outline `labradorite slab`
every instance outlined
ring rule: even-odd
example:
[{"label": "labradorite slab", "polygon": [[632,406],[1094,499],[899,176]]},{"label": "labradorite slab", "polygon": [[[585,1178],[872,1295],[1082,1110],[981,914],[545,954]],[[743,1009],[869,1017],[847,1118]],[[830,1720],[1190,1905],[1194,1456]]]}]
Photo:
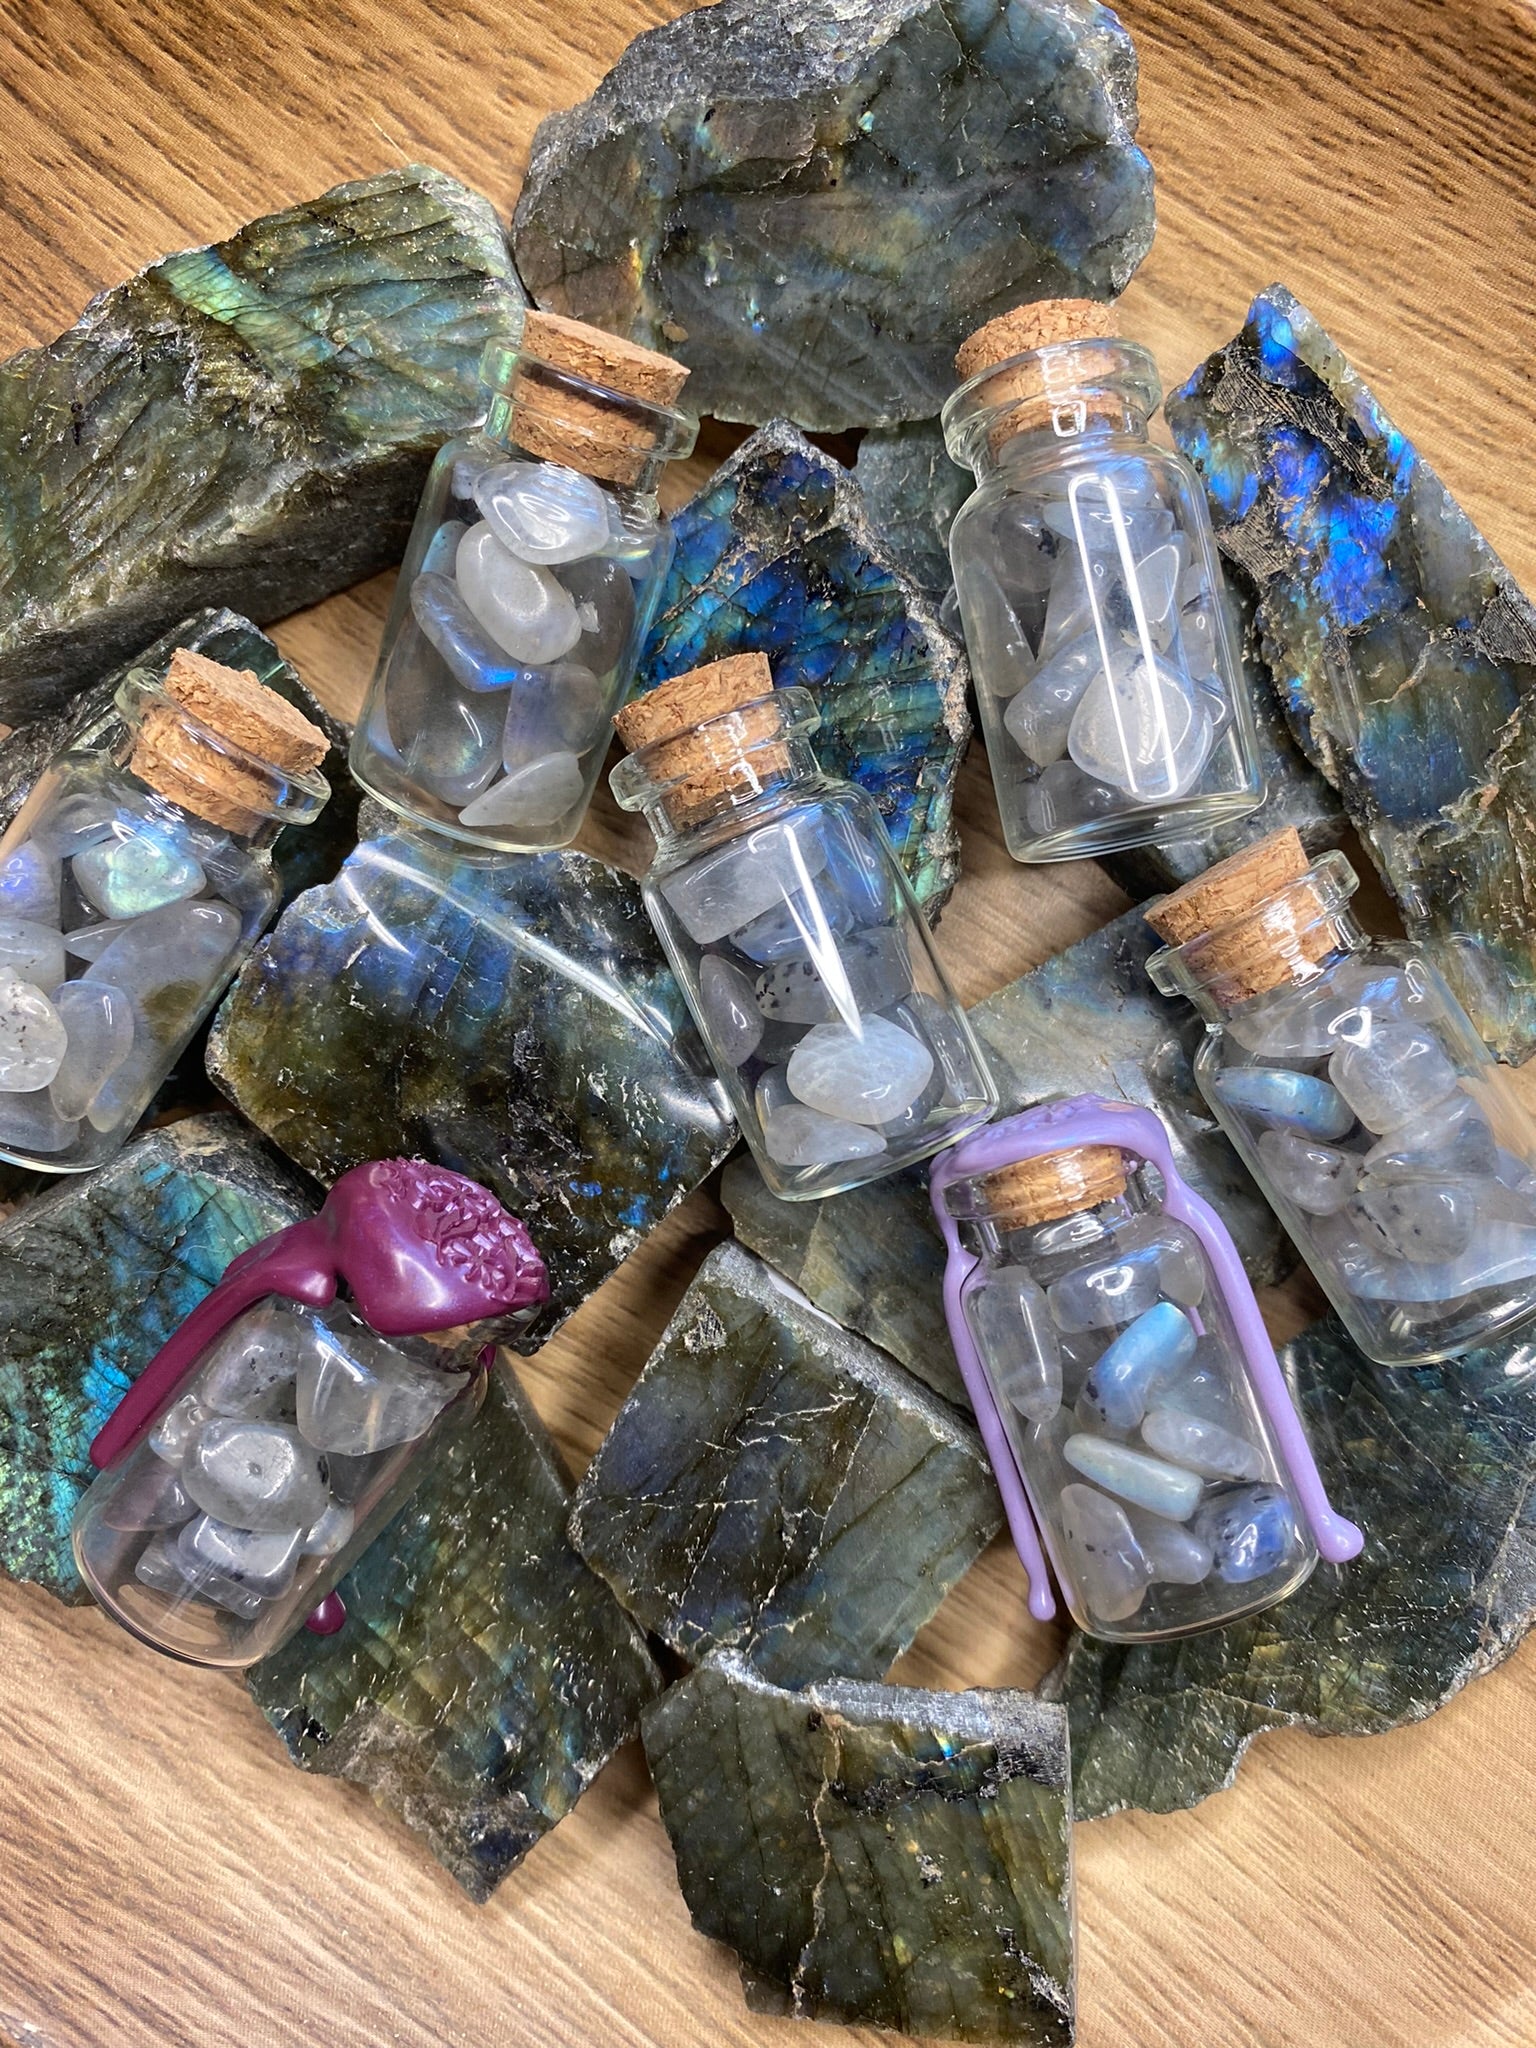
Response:
[{"label": "labradorite slab", "polygon": [[38,1583],[68,1602],[88,1603],[71,1556],[69,1534],[74,1507],[91,1476],[88,1445],[133,1380],[238,1254],[263,1237],[313,1212],[319,1192],[228,1113],[179,1122],[142,1136],[93,1173],[63,1178],[0,1228],[0,1568],[12,1577]]},{"label": "labradorite slab", "polygon": [[869,520],[897,564],[930,600],[941,605],[954,589],[947,539],[954,516],[975,485],[971,473],[950,461],[938,421],[929,420],[869,432],[862,438],[852,470]]},{"label": "labradorite slab", "polygon": [[1077,1638],[1045,1689],[1070,1711],[1077,1817],[1090,1818],[1131,1806],[1163,1811],[1190,1806],[1230,1784],[1250,1743],[1266,1729],[1299,1725],[1320,1734],[1373,1734],[1422,1719],[1512,1652],[1536,1616],[1536,1343],[1506,1341],[1437,1368],[1374,1369],[1330,1318],[1311,1326],[1283,1350],[1332,1502],[1367,1533],[1363,1555],[1346,1567],[1319,1566],[1301,1591],[1261,1616],[1174,1644],[1129,1648]]},{"label": "labradorite slab", "polygon": [[1001,1525],[998,1496],[980,1441],[950,1410],[874,1348],[791,1296],[767,1266],[729,1242],[709,1254],[577,1489],[571,1525],[575,1546],[643,1626],[694,1662],[715,1648],[738,1651],[776,1684],[882,1675]]},{"label": "labradorite slab", "polygon": [[327,1183],[352,1165],[392,1154],[424,1157],[478,1179],[526,1222],[550,1268],[553,1308],[525,1340],[535,1347],[732,1148],[736,1129],[631,879],[584,854],[564,852],[486,860],[437,835],[403,829],[363,839],[333,882],[297,898],[249,959],[213,1023],[208,1071],[237,1106],[299,1164]]},{"label": "labradorite slab", "polygon": [[672,353],[692,369],[688,401],[704,414],[756,423],[782,411],[809,429],[837,429],[934,416],[955,382],[953,353],[971,329],[1026,299],[1117,296],[1150,246],[1154,225],[1151,167],[1135,143],[1137,60],[1128,34],[1108,8],[1073,0],[868,0],[724,0],[639,36],[586,103],[547,118],[538,129],[513,231],[520,269],[537,302]]},{"label": "labradorite slab", "polygon": [[418,1834],[470,1895],[481,1901],[570,1810],[615,1750],[635,1734],[639,1710],[661,1683],[640,1633],[566,1541],[569,1488],[555,1448],[510,1369],[494,1368],[484,1409],[467,1430],[448,1436],[404,1510],[340,1584],[349,1619],[337,1634],[324,1639],[302,1631],[251,1670],[250,1690],[298,1764],[357,1783]]},{"label": "labradorite slab", "polygon": [[1298,744],[1334,786],[1413,935],[1429,942],[1482,1034],[1499,1055],[1517,1063],[1536,1049],[1536,831],[1530,765],[1536,684],[1536,613],[1496,554],[1326,333],[1289,292],[1276,285],[1255,299],[1242,331],[1168,399],[1167,416],[1176,441],[1202,472],[1224,553],[1255,588],[1262,646]]},{"label": "labradorite slab", "polygon": [[738,1952],[748,2003],[759,2011],[973,2041],[1067,2048],[1075,2037],[1075,1991],[1067,1731],[1062,1711],[1017,1691],[933,1692],[829,1679],[797,1691],[778,1690],[739,1658],[725,1654],[711,1659],[645,1711],[642,1724],[647,1756],[694,1925]]},{"label": "labradorite slab", "polygon": [[207,605],[232,605],[261,623],[283,616],[400,559],[428,463],[439,444],[479,412],[478,355],[486,339],[509,335],[524,301],[501,224],[489,202],[439,171],[415,165],[362,180],[249,224],[223,243],[170,256],[95,299],[66,335],[0,366],[0,719],[12,725],[52,713],[178,620]]},{"label": "labradorite slab", "polygon": [[[1213,1119],[1194,1080],[1190,1061],[1201,1027],[1185,1004],[1160,997],[1146,977],[1144,962],[1159,943],[1135,909],[973,1007],[969,1013],[1000,1090],[1002,1116],[1052,1095],[1091,1092],[1149,1105],[1164,1118],[1180,1172],[1226,1222],[1255,1284],[1271,1283],[1295,1262],[1277,1221]],[[739,1238],[780,1270],[824,1311],[876,1342],[948,1399],[965,1403],[941,1305],[943,1250],[929,1203],[926,1165],[817,1203],[785,1203],[770,1194],[750,1160],[732,1161],[721,1186]]]},{"label": "labradorite slab", "polygon": [[677,548],[636,685],[641,691],[705,662],[746,651],[766,654],[779,686],[803,685],[815,696],[823,721],[814,743],[822,766],[869,789],[920,898],[931,911],[945,900],[959,873],[959,849],[952,814],[956,778],[971,731],[964,651],[868,521],[851,474],[784,420],[774,420],[745,442],[673,519]]}]

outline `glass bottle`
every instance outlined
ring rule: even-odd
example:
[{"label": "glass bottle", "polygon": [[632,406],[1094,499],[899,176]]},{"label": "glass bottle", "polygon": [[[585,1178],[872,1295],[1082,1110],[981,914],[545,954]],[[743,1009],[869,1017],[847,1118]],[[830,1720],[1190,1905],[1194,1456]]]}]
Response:
[{"label": "glass bottle", "polygon": [[935,1159],[930,1178],[934,1209],[946,1242],[945,1309],[957,1359],[1003,1494],[1037,1618],[1054,1614],[1046,1556],[1079,1628],[1118,1641],[1157,1640],[1226,1624],[1284,1599],[1308,1578],[1319,1554],[1340,1562],[1359,1553],[1361,1532],[1330,1509],[1307,1440],[1236,1251],[1217,1215],[1178,1176],[1164,1129],[1152,1111],[1091,1096],[1047,1103],[997,1124]]},{"label": "glass bottle", "polygon": [[403,562],[375,673],[354,736],[350,762],[356,779],[392,810],[470,844],[503,851],[537,851],[566,845],[582,823],[671,561],[674,544],[655,492],[664,463],[691,450],[697,423],[672,405],[689,372],[670,359],[575,321],[528,309],[518,348],[492,342],[481,364],[490,404],[482,425],[444,445],[432,465]]},{"label": "glass bottle", "polygon": [[988,1119],[998,1099],[977,1043],[938,963],[930,934],[868,793],[820,771],[808,740],[819,721],[809,692],[774,688],[767,659],[755,654],[729,658],[675,678],[630,705],[615,721],[631,755],[613,770],[611,784],[622,807],[646,812],[658,849],[644,887],[647,907],[768,1187],[787,1199],[816,1198],[881,1177],[929,1154]]},{"label": "glass bottle", "polygon": [[1054,301],[1020,307],[971,335],[956,357],[963,383],[944,406],[943,425],[951,458],[974,471],[979,485],[953,521],[949,538],[958,598],[1006,844],[1016,860],[1034,862],[1101,854],[1207,830],[1255,809],[1264,793],[1253,715],[1225,606],[1222,577],[1203,489],[1184,457],[1149,441],[1147,428],[1161,395],[1155,364],[1146,349],[1104,335],[1108,309],[1092,301]]},{"label": "glass bottle", "polygon": [[1536,1313],[1536,1128],[1439,971],[1416,944],[1369,939],[1346,907],[1357,879],[1345,856],[1333,851],[1311,864],[1293,827],[1230,858],[1149,908],[1148,919],[1167,945],[1147,963],[1158,989],[1190,999],[1207,1025],[1193,1068],[1203,1094],[1361,1350],[1380,1365],[1419,1364],[1457,1356]]},{"label": "glass bottle", "polygon": [[281,890],[270,852],[280,828],[314,819],[330,793],[317,769],[328,748],[324,733],[247,671],[233,671],[187,649],[176,649],[163,682],[146,671],[132,671],[118,688],[115,712],[78,733],[45,770],[0,841],[0,1156],[36,1169],[64,1173],[98,1166],[122,1144],[277,908]]},{"label": "glass bottle", "polygon": [[524,1227],[472,1180],[419,1162],[391,1159],[350,1170],[336,1182],[317,1217],[272,1235],[239,1258],[144,1370],[92,1443],[91,1460],[100,1470],[78,1503],[72,1531],[76,1563],[92,1595],[117,1622],[156,1649],[191,1662],[240,1668],[269,1653],[302,1622],[330,1634],[346,1620],[333,1589],[404,1502],[446,1436],[474,1422],[497,1339],[529,1323],[549,1294],[544,1266]]}]

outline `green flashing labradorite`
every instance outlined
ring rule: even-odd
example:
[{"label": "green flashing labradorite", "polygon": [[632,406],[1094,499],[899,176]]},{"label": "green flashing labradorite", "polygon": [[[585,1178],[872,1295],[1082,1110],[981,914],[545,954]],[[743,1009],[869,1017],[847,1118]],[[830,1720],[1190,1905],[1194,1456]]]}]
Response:
[{"label": "green flashing labradorite", "polygon": [[340,1584],[349,1619],[331,1638],[300,1631],[248,1675],[252,1694],[302,1767],[359,1784],[416,1831],[471,1897],[481,1901],[570,1810],[614,1751],[635,1733],[639,1710],[661,1683],[640,1634],[566,1541],[569,1490],[555,1449],[511,1371],[497,1368],[482,1411],[470,1427],[447,1438],[402,1512]]},{"label": "green flashing labradorite", "polygon": [[877,1350],[794,1298],[760,1261],[728,1242],[706,1259],[578,1489],[570,1528],[575,1545],[643,1625],[693,1661],[713,1648],[736,1649],[775,1682],[794,1685],[829,1676],[879,1677],[1001,1526],[996,1489],[979,1440],[949,1409]]},{"label": "green flashing labradorite", "polygon": [[1266,1729],[1299,1725],[1320,1734],[1374,1734],[1422,1719],[1512,1652],[1536,1617],[1536,1342],[1505,1341],[1442,1366],[1385,1370],[1371,1366],[1330,1318],[1313,1325],[1283,1349],[1331,1501],[1367,1532],[1363,1555],[1344,1567],[1320,1565],[1299,1592],[1257,1617],[1175,1643],[1131,1648],[1077,1638],[1045,1689],[1070,1711],[1077,1816],[1083,1819],[1134,1806],[1160,1812],[1191,1806],[1231,1783],[1248,1745]]},{"label": "green flashing labradorite", "polygon": [[514,228],[518,261],[537,302],[666,351],[690,366],[689,403],[702,413],[755,424],[782,412],[810,431],[934,417],[954,383],[953,353],[973,328],[1028,299],[1117,296],[1150,246],[1154,226],[1151,165],[1135,144],[1137,59],[1128,34],[1112,11],[1089,0],[721,0],[637,37],[585,104],[545,119],[536,136]]},{"label": "green flashing labradorite", "polygon": [[1026,2048],[1069,2048],[1075,2033],[1074,1936],[1066,1716],[1058,1709],[1017,1691],[938,1693],[833,1679],[792,1692],[776,1689],[737,1657],[711,1659],[644,1712],[644,1744],[685,1897],[699,1930],[737,1950],[748,2003],[759,2011]]},{"label": "green flashing labradorite", "polygon": [[224,243],[171,256],[96,299],[65,336],[0,365],[0,717],[12,725],[51,713],[179,619],[207,604],[232,604],[260,622],[283,616],[400,558],[428,463],[439,444],[479,412],[478,356],[486,339],[511,332],[524,301],[500,222],[489,202],[439,171],[416,165],[344,186],[246,226]]}]

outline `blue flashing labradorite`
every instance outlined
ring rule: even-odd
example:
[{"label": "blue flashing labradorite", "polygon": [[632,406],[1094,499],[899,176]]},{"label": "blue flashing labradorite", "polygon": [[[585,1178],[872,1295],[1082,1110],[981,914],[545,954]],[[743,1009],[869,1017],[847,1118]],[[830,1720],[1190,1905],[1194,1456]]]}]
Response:
[{"label": "blue flashing labradorite", "polygon": [[1105,1426],[1130,1430],[1140,1424],[1152,1393],[1168,1382],[1195,1351],[1197,1338],[1186,1311],[1169,1301],[1160,1301],[1136,1318],[1102,1352],[1084,1382],[1082,1400]]},{"label": "blue flashing labradorite", "polygon": [[1205,481],[1223,551],[1255,589],[1259,638],[1297,742],[1333,785],[1415,936],[1430,941],[1482,1034],[1502,1057],[1519,1062],[1536,1047],[1536,616],[1492,549],[1311,315],[1278,285],[1256,298],[1240,335],[1210,358],[1166,404],[1170,429]]},{"label": "blue flashing labradorite", "polygon": [[822,766],[869,789],[920,898],[930,910],[943,903],[958,875],[958,844],[951,818],[955,782],[971,729],[966,703],[968,673],[962,647],[899,568],[867,518],[850,472],[780,419],[752,436],[673,519],[677,551],[642,662],[638,686],[642,691],[704,662],[743,652],[767,654],[778,686],[802,685],[814,693],[823,719],[814,743]]},{"label": "blue flashing labradorite", "polygon": [[88,1600],[71,1556],[69,1533],[74,1506],[91,1476],[87,1447],[122,1395],[166,1339],[218,1281],[227,1263],[262,1237],[313,1212],[313,1191],[232,1115],[187,1119],[137,1139],[100,1170],[62,1182],[0,1228],[0,1569],[76,1603]]}]

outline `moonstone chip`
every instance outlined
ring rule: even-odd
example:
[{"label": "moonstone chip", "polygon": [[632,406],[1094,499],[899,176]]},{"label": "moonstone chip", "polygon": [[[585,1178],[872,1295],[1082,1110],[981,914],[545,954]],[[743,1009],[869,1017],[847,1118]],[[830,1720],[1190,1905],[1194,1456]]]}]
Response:
[{"label": "moonstone chip", "polygon": [[1073,715],[1090,684],[1102,673],[1097,637],[1091,632],[1083,632],[1044,661],[1031,679],[1010,698],[1003,720],[1005,729],[1024,753],[1042,767],[1062,759],[1066,752]]},{"label": "moonstone chip", "polygon": [[146,1440],[151,1451],[158,1457],[179,1468],[194,1437],[209,1417],[194,1395],[189,1393],[181,1396],[169,1406],[154,1425]]},{"label": "moonstone chip", "polygon": [[9,1094],[30,1094],[47,1088],[58,1072],[67,1051],[67,1038],[63,1020],[42,990],[9,970],[0,969],[0,1091]]},{"label": "moonstone chip", "polygon": [[1043,837],[1124,808],[1124,796],[1107,784],[1086,774],[1071,760],[1055,760],[1035,779],[1023,786],[1025,824],[1033,834]]},{"label": "moonstone chip", "polygon": [[742,971],[718,953],[705,954],[699,969],[701,1019],[713,1051],[727,1066],[738,1066],[756,1051],[764,1035],[765,1018],[755,998],[753,984]]},{"label": "moonstone chip", "polygon": [[599,739],[603,725],[604,695],[596,675],[580,661],[573,659],[556,662],[546,669],[527,671],[509,696],[502,738],[502,760],[509,772],[546,756],[565,750],[580,754]]},{"label": "moonstone chip", "polygon": [[[430,645],[436,650],[460,687],[472,693],[498,692],[529,673],[527,665],[506,653],[484,628],[463,599],[452,577],[452,556],[445,571],[425,566],[413,581],[410,594],[411,614]],[[410,735],[404,728],[410,716],[423,708],[414,691],[402,691],[398,681],[389,704],[391,734],[397,745],[404,748]],[[456,521],[439,530],[438,540],[452,529],[461,540],[467,529]]]},{"label": "moonstone chip", "polygon": [[1354,1125],[1354,1111],[1331,1082],[1284,1068],[1229,1068],[1213,1076],[1212,1087],[1220,1100],[1234,1109],[1327,1141],[1344,1136]]},{"label": "moonstone chip", "polygon": [[122,809],[117,796],[98,789],[75,789],[50,807],[33,831],[33,842],[60,859],[71,859],[78,853],[112,837]]},{"label": "moonstone chip", "polygon": [[1249,1583],[1269,1575],[1295,1555],[1299,1544],[1299,1534],[1291,1504],[1283,1491],[1273,1485],[1257,1484],[1227,1489],[1210,1499],[1194,1519],[1193,1534],[1212,1549],[1216,1575],[1229,1583]]},{"label": "moonstone chip", "polygon": [[298,1423],[305,1439],[318,1450],[352,1456],[366,1455],[420,1437],[466,1380],[463,1374],[419,1369],[385,1343],[355,1354],[333,1342],[318,1345],[303,1358],[297,1378]]},{"label": "moonstone chip", "polygon": [[1068,1437],[1062,1447],[1063,1460],[1098,1486],[1141,1508],[1174,1521],[1186,1521],[1198,1505],[1203,1488],[1199,1476],[1111,1439],[1079,1433]]},{"label": "moonstone chip", "polygon": [[1236,1043],[1266,1059],[1319,1060],[1398,1013],[1410,993],[1407,973],[1395,965],[1366,954],[1340,961],[1321,977],[1297,987],[1273,990],[1233,1010],[1223,1026]]},{"label": "moonstone chip", "polygon": [[1071,1333],[1132,1323],[1166,1296],[1175,1304],[1193,1308],[1203,1297],[1206,1275],[1198,1252],[1188,1244],[1168,1242],[1159,1226],[1138,1241],[1129,1233],[1102,1262],[1086,1265],[1049,1284],[1046,1295],[1058,1328]]},{"label": "moonstone chip", "polygon": [[301,1360],[311,1351],[317,1336],[298,1306],[276,1299],[242,1314],[233,1326],[221,1335],[199,1365],[196,1397],[208,1414],[249,1419],[290,1421],[294,1420],[295,1378]]},{"label": "moonstone chip", "polygon": [[1409,1024],[1377,1024],[1366,1042],[1344,1044],[1329,1058],[1329,1079],[1363,1125],[1380,1135],[1428,1111],[1458,1088],[1458,1073],[1434,1036]]},{"label": "moonstone chip", "polygon": [[456,554],[455,577],[465,602],[488,633],[514,659],[537,667],[570,653],[583,633],[574,601],[551,572],[523,562],[499,541],[488,523],[480,523],[465,534]]},{"label": "moonstone chip", "polygon": [[0,917],[38,922],[58,928],[62,867],[59,857],[31,838],[11,853],[0,867]]},{"label": "moonstone chip", "polygon": [[604,678],[616,668],[633,635],[637,613],[635,583],[621,562],[604,556],[570,564],[562,570],[560,579],[576,604],[583,634],[576,648],[576,658]]},{"label": "moonstone chip", "polygon": [[390,737],[408,774],[443,802],[456,807],[473,800],[491,781],[501,768],[501,743],[507,698],[502,692],[479,693],[445,685],[440,669],[422,659],[419,642],[405,633],[392,651],[384,686],[384,710]]},{"label": "moonstone chip", "polygon": [[765,1149],[774,1161],[788,1167],[817,1166],[874,1157],[887,1149],[883,1134],[863,1125],[832,1117],[793,1101],[764,1105],[759,1083],[759,1115]]},{"label": "moonstone chip", "polygon": [[302,1529],[257,1530],[230,1526],[206,1513],[183,1528],[177,1540],[177,1551],[190,1576],[208,1570],[266,1599],[285,1593],[291,1583],[305,1541]]},{"label": "moonstone chip", "polygon": [[912,963],[903,932],[895,926],[883,926],[871,931],[856,933],[819,948],[814,956],[800,955],[779,960],[756,979],[756,1003],[765,1017],[787,1023],[819,1023],[839,1017],[850,1022],[862,1012],[887,1008],[911,992],[913,985]]},{"label": "moonstone chip", "polygon": [[1490,1122],[1479,1104],[1458,1089],[1427,1110],[1398,1124],[1369,1149],[1360,1163],[1360,1172],[1378,1184],[1397,1179],[1415,1179],[1428,1174],[1454,1179],[1485,1177],[1495,1172],[1499,1151]]},{"label": "moonstone chip", "polygon": [[1251,1443],[1223,1427],[1185,1412],[1172,1405],[1159,1405],[1151,1409],[1142,1422],[1142,1439],[1158,1454],[1209,1479],[1256,1480],[1265,1474],[1265,1459]]},{"label": "moonstone chip", "polygon": [[190,1562],[182,1552],[178,1541],[167,1532],[156,1537],[142,1553],[134,1569],[137,1580],[175,1602],[203,1598],[249,1621],[261,1614],[263,1599],[261,1594],[208,1567]]},{"label": "moonstone chip", "polygon": [[1313,1139],[1296,1129],[1267,1129],[1260,1134],[1257,1147],[1259,1159],[1278,1194],[1309,1214],[1326,1215],[1341,1210],[1354,1191],[1360,1170],[1359,1157]]},{"label": "moonstone chip", "polygon": [[1138,649],[1131,664],[1123,669],[1114,662],[1109,675],[1099,674],[1084,693],[1071,719],[1068,744],[1072,760],[1088,775],[1144,802],[1170,801],[1188,792],[1198,780],[1211,747],[1211,719],[1192,683],[1182,673],[1156,658],[1150,668]]},{"label": "moonstone chip", "polygon": [[1394,1180],[1379,1184],[1365,1177],[1347,1213],[1377,1236],[1388,1256],[1418,1262],[1453,1259],[1467,1248],[1480,1214],[1479,1183],[1468,1180]]},{"label": "moonstone chip", "polygon": [[[420,574],[451,580],[458,545],[468,527],[468,522],[460,519],[449,519],[438,526],[422,558]],[[455,466],[454,477],[455,494],[460,495],[457,491],[458,472],[466,466],[462,458]],[[415,594],[413,587],[413,610]],[[461,495],[472,495],[467,491]]]},{"label": "moonstone chip", "polygon": [[815,1025],[791,1054],[787,1070],[789,1088],[802,1103],[827,1115],[867,1125],[884,1123],[900,1115],[921,1094],[933,1070],[933,1056],[925,1044],[879,1016],[867,1016],[854,1025],[839,1021]]},{"label": "moonstone chip", "polygon": [[162,989],[175,985],[195,984],[200,996],[211,986],[241,938],[240,916],[227,905],[216,901],[172,905],[136,918],[123,926],[114,941],[96,956],[89,979],[121,988],[141,1007]]},{"label": "moonstone chip", "polygon": [[1062,1406],[1063,1366],[1060,1337],[1050,1317],[1044,1294],[1026,1268],[1002,1267],[990,1272],[967,1301],[967,1314],[997,1397],[1032,1422],[1048,1421]]},{"label": "moonstone chip", "polygon": [[539,564],[568,563],[600,552],[609,540],[608,498],[596,482],[576,470],[552,463],[513,460],[494,464],[480,473],[473,485],[474,502],[498,539],[524,562]]},{"label": "moonstone chip", "polygon": [[133,1045],[135,1027],[129,998],[122,990],[95,978],[64,983],[54,991],[53,1002],[67,1034],[67,1050],[50,1086],[53,1105],[61,1118],[76,1120],[90,1112],[105,1085],[127,1057]]},{"label": "moonstone chip", "polygon": [[179,1528],[198,1512],[172,1465],[158,1459],[135,1463],[131,1471],[113,1492],[101,1512],[107,1527],[125,1532]]},{"label": "moonstone chip", "polygon": [[125,836],[104,840],[75,855],[71,865],[73,877],[86,899],[103,917],[112,920],[126,919],[197,896],[207,884],[202,866],[172,834],[140,826]]},{"label": "moonstone chip", "polygon": [[737,932],[793,895],[827,866],[827,849],[821,834],[802,822],[769,824],[698,858],[660,882],[660,892],[696,942],[707,944]]},{"label": "moonstone chip", "polygon": [[1062,1532],[1079,1593],[1094,1620],[1113,1623],[1131,1617],[1141,1605],[1152,1574],[1149,1561],[1136,1540],[1125,1510],[1094,1487],[1074,1482],[1062,1487],[1059,1499]]},{"label": "moonstone chip", "polygon": [[355,1511],[352,1505],[333,1499],[325,1512],[304,1536],[303,1551],[305,1555],[329,1557],[339,1554],[351,1540],[355,1529]]},{"label": "moonstone chip", "polygon": [[1080,1398],[1083,1409],[1105,1427],[1131,1429],[1142,1420],[1149,1398],[1194,1358],[1197,1342],[1195,1330],[1185,1310],[1168,1301],[1158,1301],[1138,1316],[1106,1348],[1086,1376]]},{"label": "moonstone chip", "polygon": [[319,1453],[291,1426],[219,1416],[204,1423],[190,1440],[181,1467],[182,1483],[205,1513],[247,1530],[309,1528],[325,1510],[329,1497]]},{"label": "moonstone chip", "polygon": [[1213,1551],[1188,1525],[1170,1521],[1160,1516],[1127,1506],[1125,1511],[1133,1536],[1145,1555],[1153,1583],[1188,1585],[1202,1583],[1212,1571]]},{"label": "moonstone chip", "polygon": [[476,828],[536,829],[554,825],[579,802],[584,790],[584,775],[576,755],[562,750],[507,774],[460,810],[460,824]]},{"label": "moonstone chip", "polygon": [[127,929],[126,924],[121,922],[103,922],[96,924],[77,927],[65,936],[65,950],[68,955],[92,962]]},{"label": "moonstone chip", "polygon": [[65,977],[65,944],[57,928],[33,920],[5,917],[0,919],[0,970],[44,990],[55,988]]}]

